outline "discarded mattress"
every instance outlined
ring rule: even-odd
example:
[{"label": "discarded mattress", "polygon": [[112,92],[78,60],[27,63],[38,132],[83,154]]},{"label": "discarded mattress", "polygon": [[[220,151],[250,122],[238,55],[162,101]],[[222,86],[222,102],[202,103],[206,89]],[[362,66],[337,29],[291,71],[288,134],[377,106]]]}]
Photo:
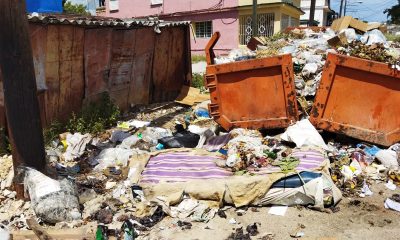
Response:
[{"label": "discarded mattress", "polygon": [[[230,170],[223,167],[217,162],[225,159],[222,155],[215,153],[211,153],[201,149],[172,149],[150,154],[145,160],[132,161],[130,167],[136,171],[137,176],[131,176],[142,188],[146,199],[150,201],[162,202],[166,206],[173,206],[180,203],[185,195],[193,199],[213,202],[217,205],[221,206],[224,204],[233,205],[237,207],[249,205],[268,205],[273,200],[281,199],[283,195],[279,194],[271,198],[268,193],[272,185],[280,179],[305,170],[320,172],[322,175],[329,176],[329,162],[322,153],[318,154],[316,150],[300,151],[296,151],[292,154],[300,159],[298,167],[299,172],[295,173],[285,174],[278,169],[262,172],[240,176],[235,176]],[[336,194],[330,195],[334,205],[341,199],[341,193],[329,178],[322,179],[322,176],[307,182],[307,186],[314,190],[302,191],[307,195],[307,199],[319,199],[315,203],[314,207],[322,209],[324,206],[320,196],[324,196],[324,188],[318,183],[329,182],[329,188]],[[281,188],[276,188],[274,191],[276,195]],[[300,190],[294,191],[291,190],[291,196]],[[308,200],[303,202],[309,204]]]}]

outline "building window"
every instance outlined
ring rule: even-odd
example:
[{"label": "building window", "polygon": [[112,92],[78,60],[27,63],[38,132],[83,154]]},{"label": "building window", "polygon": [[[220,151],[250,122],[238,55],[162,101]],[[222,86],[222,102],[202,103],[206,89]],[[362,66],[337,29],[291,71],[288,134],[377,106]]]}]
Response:
[{"label": "building window", "polygon": [[195,34],[197,38],[209,38],[211,37],[213,32],[212,27],[212,21],[207,21],[203,22],[196,22],[195,25]]},{"label": "building window", "polygon": [[98,0],[99,6],[100,7],[105,7],[105,0]]},{"label": "building window", "polygon": [[162,5],[163,4],[163,0],[152,0],[150,1],[151,5]]},{"label": "building window", "polygon": [[[274,13],[268,13],[264,14],[258,14],[257,17],[257,30],[256,35],[259,36],[268,37],[273,35],[274,33]],[[240,29],[239,36],[239,40],[241,45],[247,45],[253,34],[252,23],[252,16],[250,15],[243,15],[245,16],[240,16],[239,21]]]}]

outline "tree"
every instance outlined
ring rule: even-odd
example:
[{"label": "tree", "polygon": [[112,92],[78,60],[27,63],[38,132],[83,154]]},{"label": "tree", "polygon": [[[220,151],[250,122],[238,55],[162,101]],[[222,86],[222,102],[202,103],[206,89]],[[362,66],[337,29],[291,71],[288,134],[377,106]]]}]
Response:
[{"label": "tree", "polygon": [[86,11],[86,6],[85,6],[81,4],[77,4],[75,5],[70,2],[66,1],[67,2],[62,2],[64,3],[63,8],[64,13],[71,14],[88,15],[90,15],[90,13]]},{"label": "tree", "polygon": [[398,0],[398,4],[393,6],[390,8],[384,10],[384,13],[388,15],[387,16],[391,18],[391,20],[390,22],[394,24],[400,24],[400,0]]}]

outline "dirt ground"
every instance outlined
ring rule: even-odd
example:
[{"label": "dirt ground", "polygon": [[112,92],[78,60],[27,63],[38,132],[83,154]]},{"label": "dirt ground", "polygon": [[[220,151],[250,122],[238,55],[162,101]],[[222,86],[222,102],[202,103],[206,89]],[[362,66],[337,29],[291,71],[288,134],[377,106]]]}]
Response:
[{"label": "dirt ground", "polygon": [[[329,213],[321,212],[302,207],[289,207],[285,216],[277,216],[268,214],[270,207],[263,207],[255,208],[259,211],[254,213],[250,207],[241,217],[236,213],[234,207],[225,211],[227,218],[222,218],[217,215],[208,223],[198,223],[192,222],[193,225],[191,229],[183,229],[177,226],[176,221],[168,217],[155,226],[147,236],[140,237],[140,239],[200,239],[227,239],[238,228],[243,227],[244,233],[246,233],[246,228],[249,224],[258,223],[258,234],[250,239],[272,239],[276,240],[287,239],[294,239],[290,235],[299,231],[305,233],[301,239],[329,240],[354,239],[400,239],[400,213],[384,208],[384,200],[388,197],[395,193],[400,193],[399,187],[394,191],[386,189],[383,182],[377,182],[372,185],[370,189],[374,192],[373,196],[348,198],[344,197],[338,205],[340,210],[334,213]],[[228,220],[232,218],[236,220],[238,224],[230,224]],[[302,228],[298,225],[305,225]]]}]

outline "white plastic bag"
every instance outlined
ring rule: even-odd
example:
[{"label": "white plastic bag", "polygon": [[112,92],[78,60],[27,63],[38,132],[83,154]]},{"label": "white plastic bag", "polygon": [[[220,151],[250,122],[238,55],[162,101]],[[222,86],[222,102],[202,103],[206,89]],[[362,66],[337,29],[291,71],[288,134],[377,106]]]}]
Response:
[{"label": "white plastic bag", "polygon": [[376,43],[381,43],[386,47],[388,47],[388,44],[386,38],[380,30],[376,29],[373,30],[368,32],[366,32],[361,38],[361,42],[362,42],[367,45],[378,44]]},{"label": "white plastic bag", "polygon": [[86,148],[86,145],[90,142],[92,138],[90,134],[87,134],[83,135],[79,133],[72,134],[68,133],[66,137],[67,148],[65,154],[64,152],[63,156],[66,161],[71,161],[81,156],[84,152]]},{"label": "white plastic bag", "polygon": [[26,168],[24,183],[25,187],[25,191],[29,193],[33,210],[34,210],[36,215],[46,222],[51,223],[55,223],[63,221],[69,221],[81,219],[81,214],[79,210],[79,202],[75,185],[67,179],[59,181],[54,180],[46,176],[40,172],[31,168]]},{"label": "white plastic bag", "polygon": [[320,147],[326,150],[330,150],[328,146],[325,143],[322,137],[308,119],[304,119],[300,121],[299,121],[295,124],[291,126],[289,126],[285,132],[281,135],[281,139],[285,140],[286,141],[290,141],[295,143],[297,147],[302,147],[313,146]]},{"label": "white plastic bag", "polygon": [[115,166],[119,166],[126,167],[131,156],[135,154],[142,154],[145,152],[140,150],[134,149],[113,148],[109,148],[101,151],[100,153],[94,160],[98,162],[98,165],[93,169],[96,171],[100,171],[108,167]]},{"label": "white plastic bag", "polygon": [[391,150],[387,149],[388,150],[384,149],[386,150],[381,150],[376,153],[375,157],[386,167],[390,169],[396,170],[400,167],[399,166],[397,159],[398,157],[396,151]]}]

